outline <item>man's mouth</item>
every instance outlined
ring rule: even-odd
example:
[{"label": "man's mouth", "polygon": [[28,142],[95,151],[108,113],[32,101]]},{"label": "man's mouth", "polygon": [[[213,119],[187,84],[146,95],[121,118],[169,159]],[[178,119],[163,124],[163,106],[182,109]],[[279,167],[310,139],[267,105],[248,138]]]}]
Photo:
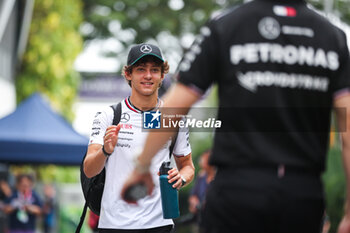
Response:
[{"label": "man's mouth", "polygon": [[153,82],[141,82],[142,85],[151,86],[153,85]]}]

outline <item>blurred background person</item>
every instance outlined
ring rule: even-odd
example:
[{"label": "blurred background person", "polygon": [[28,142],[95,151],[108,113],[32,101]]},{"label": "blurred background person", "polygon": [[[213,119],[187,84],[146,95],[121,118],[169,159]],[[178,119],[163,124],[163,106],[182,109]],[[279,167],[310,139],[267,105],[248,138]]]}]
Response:
[{"label": "blurred background person", "polygon": [[9,233],[34,233],[35,231],[37,215],[38,217],[42,212],[41,208],[42,204],[40,199],[38,195],[33,190],[34,179],[31,175],[25,174],[21,174],[16,177],[16,189],[10,197],[5,201],[4,212],[9,215],[9,223],[8,225],[9,229]]},{"label": "blurred background person", "polygon": [[1,179],[0,182],[0,233],[2,233],[6,232],[7,226],[7,217],[3,210],[5,205],[4,201],[12,195],[12,190],[9,184],[5,179]]},{"label": "blurred background person", "polygon": [[201,211],[205,201],[206,192],[210,183],[214,178],[216,170],[215,167],[209,164],[209,159],[211,152],[210,148],[203,152],[199,157],[199,162],[198,162],[200,169],[194,181],[194,184],[189,194],[188,201],[188,207],[189,213],[185,214],[175,221],[175,228],[176,226],[175,232],[180,229],[184,226],[190,225],[192,233],[199,232],[199,227],[201,218],[200,217]]},{"label": "blurred background person", "polygon": [[198,232],[198,223],[199,225],[201,220],[200,213],[202,208],[204,204],[206,193],[210,182],[214,179],[216,170],[215,167],[209,164],[209,158],[212,150],[206,150],[200,157],[199,162],[200,170],[197,177],[196,177],[194,185],[192,189],[188,200],[189,204],[189,211],[193,216],[195,223],[193,230],[194,232]]},{"label": "blurred background person", "polygon": [[43,215],[43,219],[44,233],[53,233],[55,229],[56,223],[56,206],[57,208],[56,199],[56,191],[53,185],[49,184],[46,184],[43,190],[44,194],[44,198],[42,211]]}]

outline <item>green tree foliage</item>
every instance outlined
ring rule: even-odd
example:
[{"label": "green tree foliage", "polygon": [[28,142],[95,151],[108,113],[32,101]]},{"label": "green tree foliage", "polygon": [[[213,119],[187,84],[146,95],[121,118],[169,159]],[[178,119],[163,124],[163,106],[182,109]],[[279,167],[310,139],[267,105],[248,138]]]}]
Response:
[{"label": "green tree foliage", "polygon": [[84,0],[84,14],[86,22],[91,26],[91,30],[85,35],[86,39],[92,39],[98,37],[106,38],[114,35],[113,30],[113,22],[118,20],[122,29],[131,29],[135,34],[135,43],[139,43],[145,41],[150,38],[156,38],[159,33],[163,31],[168,31],[177,36],[180,36],[187,32],[196,33],[199,29],[208,19],[212,12],[230,4],[241,2],[241,0],[151,0],[135,1],[133,0]]},{"label": "green tree foliage", "polygon": [[331,12],[342,19],[342,20],[348,24],[350,24],[350,10],[349,12],[350,6],[350,1],[345,0],[328,0],[324,1],[316,0],[308,0],[312,5],[321,10],[323,10],[328,12],[329,11]]},{"label": "green tree foliage", "polygon": [[[85,22],[82,27],[85,40],[114,37],[118,39],[125,47],[133,43],[138,43],[157,38],[161,33],[165,31],[180,39],[187,33],[197,34],[201,26],[217,11],[243,2],[243,0],[144,0],[140,1],[128,0],[84,0],[84,14]],[[334,0],[334,1],[329,0],[331,11],[350,24],[350,13],[349,9],[350,5],[349,1]],[[324,5],[328,1],[312,0],[306,0],[320,10],[325,9]],[[133,36],[125,36],[124,30],[128,30]]]},{"label": "green tree foliage", "polygon": [[[126,56],[126,52],[131,44],[156,41],[161,47],[166,58],[171,59],[170,63],[176,64],[180,61],[184,50],[188,48],[193,39],[193,35],[197,34],[200,28],[210,17],[213,12],[233,3],[242,2],[242,0],[145,0],[141,1],[127,0],[84,0],[84,16],[85,21],[82,25],[81,30],[85,40],[113,38],[119,43],[118,49],[112,49],[100,52],[106,56],[114,57],[123,64]],[[176,68],[175,65],[170,68]]]},{"label": "green tree foliage", "polygon": [[37,180],[43,183],[54,183],[52,182],[61,183],[78,183],[80,179],[80,173],[79,168],[71,166],[58,166],[50,164],[51,165],[35,165],[37,166],[29,165],[12,165],[10,168],[10,173],[16,176],[20,174],[30,174],[34,175]]},{"label": "green tree foliage", "polygon": [[31,26],[28,40],[27,49],[24,55],[22,63],[16,79],[16,85],[17,101],[20,102],[34,92],[38,91],[47,95],[52,103],[53,107],[69,120],[73,120],[72,106],[75,99],[79,82],[79,77],[73,68],[73,64],[82,47],[82,38],[78,31],[82,18],[82,6],[80,1],[60,0],[61,1],[49,0],[36,0],[35,2]]},{"label": "green tree foliage", "polygon": [[[194,39],[194,35],[198,34],[200,27],[204,25],[210,18],[219,12],[223,11],[243,2],[243,0],[142,0],[138,1],[130,0],[84,0],[84,22],[81,27],[81,31],[86,43],[98,39],[109,39],[113,38],[113,46],[105,46],[100,52],[102,55],[115,58],[120,63],[118,68],[114,71],[119,72],[122,66],[125,62],[126,52],[131,44],[145,42],[158,43],[161,47],[166,58],[171,66],[171,72],[175,71],[176,66],[180,61],[184,53],[189,47]],[[333,0],[306,0],[317,8],[323,10],[325,3],[330,3],[330,11],[341,17],[345,21],[350,22],[349,1]]]}]

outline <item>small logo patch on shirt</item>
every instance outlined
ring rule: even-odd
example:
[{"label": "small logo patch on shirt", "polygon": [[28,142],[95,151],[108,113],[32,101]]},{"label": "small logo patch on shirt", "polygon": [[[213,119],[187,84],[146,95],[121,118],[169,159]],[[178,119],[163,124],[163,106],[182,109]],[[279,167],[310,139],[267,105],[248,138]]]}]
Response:
[{"label": "small logo patch on shirt", "polygon": [[273,8],[273,12],[278,16],[291,17],[295,17],[297,13],[296,9],[292,7],[287,6],[275,5]]}]

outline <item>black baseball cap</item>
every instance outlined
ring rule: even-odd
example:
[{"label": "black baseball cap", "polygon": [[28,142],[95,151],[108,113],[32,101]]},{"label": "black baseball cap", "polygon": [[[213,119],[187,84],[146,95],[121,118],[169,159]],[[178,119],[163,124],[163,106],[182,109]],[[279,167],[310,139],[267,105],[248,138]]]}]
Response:
[{"label": "black baseball cap", "polygon": [[138,44],[132,47],[129,52],[127,60],[127,64],[128,66],[133,65],[139,60],[143,57],[148,56],[154,56],[164,62],[160,48],[154,45],[145,43],[141,43],[143,44]]}]

